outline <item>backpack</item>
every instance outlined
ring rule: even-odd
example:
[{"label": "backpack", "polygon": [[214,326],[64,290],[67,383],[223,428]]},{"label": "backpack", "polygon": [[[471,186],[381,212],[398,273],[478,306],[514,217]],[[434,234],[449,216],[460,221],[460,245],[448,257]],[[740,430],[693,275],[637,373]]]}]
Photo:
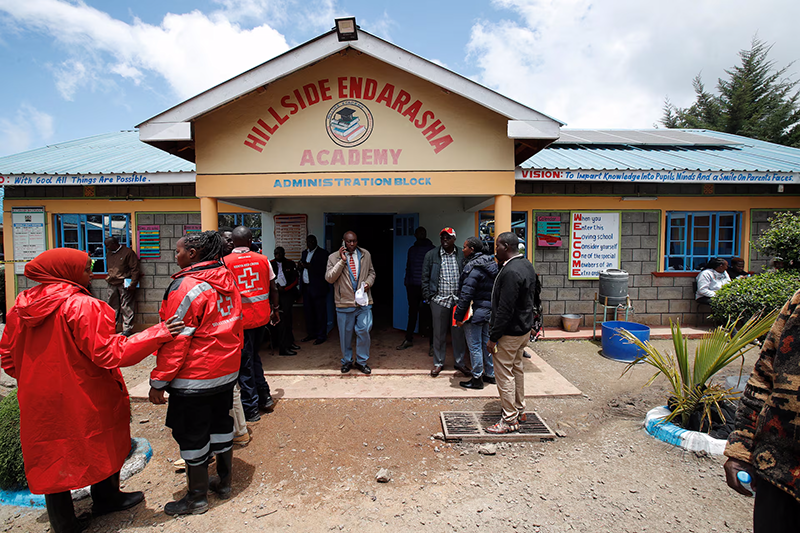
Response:
[{"label": "backpack", "polygon": [[534,318],[530,336],[531,343],[537,341],[540,336],[544,338],[543,315],[543,310],[541,298],[541,289],[542,287],[539,275],[536,273],[535,280],[535,287],[533,292],[534,314]]}]

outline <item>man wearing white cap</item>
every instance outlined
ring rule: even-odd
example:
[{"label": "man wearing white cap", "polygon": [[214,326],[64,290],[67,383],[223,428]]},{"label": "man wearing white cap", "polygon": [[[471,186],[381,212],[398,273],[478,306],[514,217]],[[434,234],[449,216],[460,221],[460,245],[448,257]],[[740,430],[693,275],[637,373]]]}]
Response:
[{"label": "man wearing white cap", "polygon": [[454,355],[455,369],[468,377],[472,376],[464,365],[466,345],[463,329],[454,326],[452,317],[453,309],[457,299],[458,282],[464,265],[464,256],[462,250],[455,246],[456,234],[454,228],[446,227],[440,233],[441,245],[427,252],[424,259],[422,275],[422,289],[425,302],[430,304],[432,314],[433,334],[434,365],[430,373],[432,377],[438,376],[442,370],[445,362],[447,329],[450,329]]}]

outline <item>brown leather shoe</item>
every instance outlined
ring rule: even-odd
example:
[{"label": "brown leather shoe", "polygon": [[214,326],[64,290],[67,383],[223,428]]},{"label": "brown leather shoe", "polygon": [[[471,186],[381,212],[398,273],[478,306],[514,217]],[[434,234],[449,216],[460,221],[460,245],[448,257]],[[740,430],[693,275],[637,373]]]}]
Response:
[{"label": "brown leather shoe", "polygon": [[431,377],[437,377],[441,372],[444,366],[440,365],[435,365],[432,369],[430,373]]}]

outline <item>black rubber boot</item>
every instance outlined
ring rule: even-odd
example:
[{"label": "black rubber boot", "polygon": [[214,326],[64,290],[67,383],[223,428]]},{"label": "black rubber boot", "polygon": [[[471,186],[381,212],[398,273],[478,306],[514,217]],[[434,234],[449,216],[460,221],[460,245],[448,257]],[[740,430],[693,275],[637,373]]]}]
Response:
[{"label": "black rubber boot", "polygon": [[220,499],[226,499],[230,498],[231,494],[232,464],[233,452],[232,448],[227,451],[217,455],[217,466],[216,468],[218,476],[211,478],[209,484],[210,489],[217,494]]},{"label": "black rubber boot", "polygon": [[472,377],[469,381],[463,381],[458,384],[462,387],[469,389],[484,389],[484,384],[481,378]]},{"label": "black rubber boot", "polygon": [[78,533],[87,529],[91,520],[83,518],[79,520],[75,515],[71,492],[67,491],[59,493],[51,494],[45,494],[45,499],[48,516],[52,533]]},{"label": "black rubber boot", "polygon": [[144,501],[144,493],[140,491],[126,493],[120,491],[120,473],[118,472],[108,478],[98,483],[91,486],[90,491],[93,500],[92,511],[92,515],[96,516],[129,509]]},{"label": "black rubber boot", "polygon": [[167,503],[164,507],[165,513],[172,516],[192,514],[200,514],[205,513],[208,509],[208,505],[207,494],[209,486],[208,466],[206,462],[200,466],[191,466],[187,464],[186,470],[187,476],[188,491],[186,495],[179,500]]}]

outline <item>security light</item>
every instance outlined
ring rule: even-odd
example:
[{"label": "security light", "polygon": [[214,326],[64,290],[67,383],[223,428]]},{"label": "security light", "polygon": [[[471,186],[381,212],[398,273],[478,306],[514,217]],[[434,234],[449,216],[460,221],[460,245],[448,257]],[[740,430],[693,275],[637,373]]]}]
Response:
[{"label": "security light", "polygon": [[339,42],[358,40],[357,28],[358,28],[355,17],[349,17],[347,18],[341,18],[335,19],[335,27]]}]

